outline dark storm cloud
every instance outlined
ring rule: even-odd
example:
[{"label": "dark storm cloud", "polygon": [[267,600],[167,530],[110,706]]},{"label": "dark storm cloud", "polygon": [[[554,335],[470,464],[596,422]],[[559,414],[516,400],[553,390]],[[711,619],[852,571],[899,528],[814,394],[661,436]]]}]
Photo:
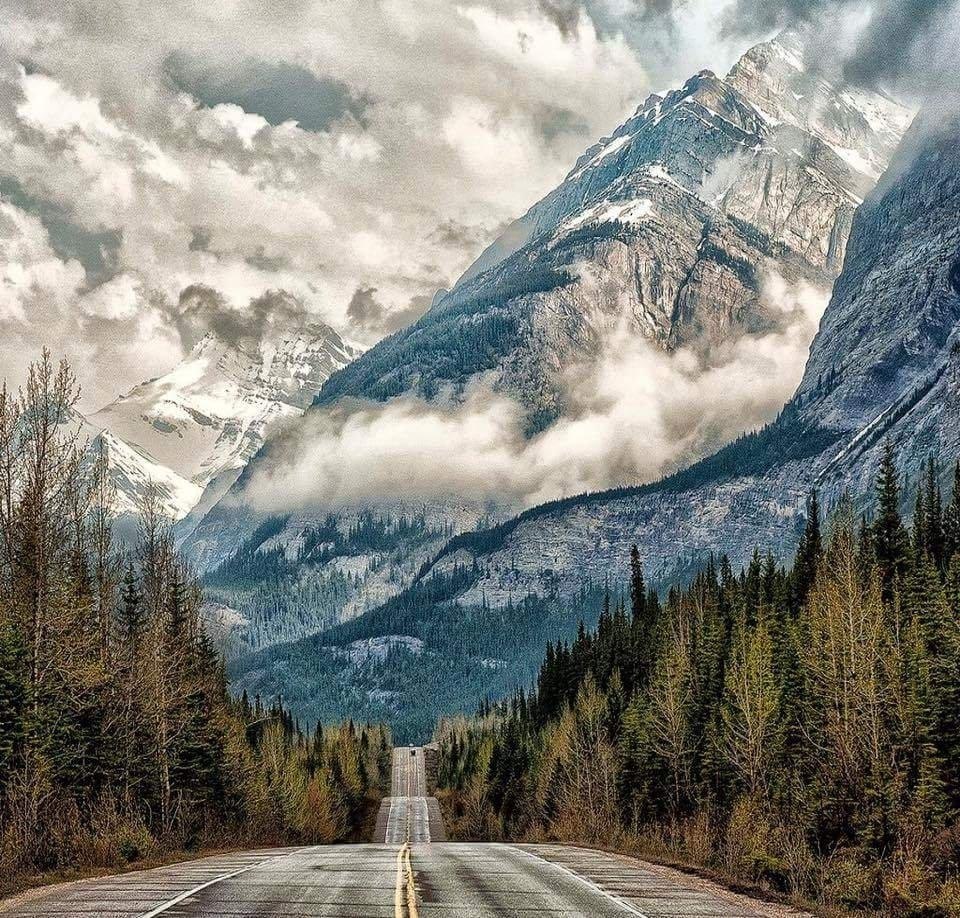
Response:
[{"label": "dark storm cloud", "polygon": [[377,288],[370,286],[361,286],[355,289],[347,308],[347,317],[355,327],[366,332],[381,335],[390,334],[411,324],[427,311],[433,301],[432,297],[425,295],[417,295],[411,298],[407,306],[396,310],[390,310],[376,298]]},{"label": "dark storm cloud", "polygon": [[167,76],[176,88],[189,94],[203,104],[211,107],[223,103],[234,103],[249,113],[257,114],[273,125],[296,120],[304,130],[323,131],[347,113],[361,120],[370,101],[354,96],[347,85],[335,79],[318,77],[304,67],[287,63],[271,63],[255,59],[223,65],[215,65],[194,58],[181,51],[167,56],[164,66]]},{"label": "dark storm cloud", "polygon": [[191,238],[188,245],[188,251],[210,251],[213,236],[212,231],[209,227],[200,225],[191,227]]},{"label": "dark storm cloud", "polygon": [[267,272],[276,272],[281,270],[289,265],[289,261],[284,255],[280,254],[271,255],[267,254],[263,245],[258,245],[253,254],[245,257],[246,263],[259,270]]},{"label": "dark storm cloud", "polygon": [[90,230],[76,222],[65,208],[50,200],[31,194],[13,177],[0,175],[0,197],[22,210],[37,217],[47,232],[51,246],[58,256],[65,260],[75,259],[82,265],[86,273],[88,286],[92,288],[113,276],[118,268],[122,234],[121,230]]},{"label": "dark storm cloud", "polygon": [[577,0],[538,0],[538,4],[542,12],[553,22],[564,37],[568,37],[575,31],[581,12],[581,3]]},{"label": "dark storm cloud", "polygon": [[181,340],[184,349],[189,350],[208,332],[212,332],[223,341],[232,345],[254,344],[262,340],[273,325],[285,327],[297,323],[306,325],[315,320],[300,300],[288,292],[281,290],[270,290],[251,300],[247,308],[233,309],[218,290],[203,284],[192,284],[180,293],[176,307],[167,310]]},{"label": "dark storm cloud", "polygon": [[465,224],[453,218],[449,218],[439,223],[433,231],[427,237],[431,242],[435,242],[446,247],[469,252],[478,252],[480,248],[490,240],[492,234],[489,229],[479,226]]},{"label": "dark storm cloud", "polygon": [[589,126],[584,118],[569,109],[555,106],[543,105],[534,113],[535,123],[542,137],[548,144],[566,135],[583,136],[589,131]]},{"label": "dark storm cloud", "polygon": [[[930,32],[953,4],[955,0],[882,0],[873,6],[873,14],[865,30],[857,39],[854,50],[845,61],[845,72],[848,78],[862,85],[873,87],[885,83],[901,81],[911,89],[926,81],[927,75],[922,70],[934,61],[922,61],[921,72],[917,71],[916,51],[918,43],[928,38]],[[725,29],[732,34],[749,35],[787,26],[823,23],[832,14],[861,9],[863,0],[739,0],[726,18]]]}]

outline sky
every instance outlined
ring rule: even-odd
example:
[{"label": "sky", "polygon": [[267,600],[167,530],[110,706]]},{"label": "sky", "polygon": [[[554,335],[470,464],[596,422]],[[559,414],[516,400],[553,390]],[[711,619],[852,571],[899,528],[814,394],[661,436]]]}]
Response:
[{"label": "sky", "polygon": [[16,381],[44,344],[71,360],[86,389],[82,407],[94,410],[138,382],[170,369],[204,330],[184,317],[199,289],[216,308],[259,321],[254,304],[291,301],[365,347],[418,317],[440,289],[448,287],[504,226],[560,181],[584,148],[617,126],[651,91],[665,88],[706,67],[723,73],[747,46],[792,22],[839,15],[856,24],[876,13],[842,52],[852,73],[866,82],[898,79],[911,68],[912,53],[947,4],[938,0],[496,0],[292,0],[272,5],[244,0],[113,0],[108,9],[98,0],[0,0],[0,348],[0,375]]},{"label": "sky", "polygon": [[582,150],[624,120],[649,93],[705,66],[725,70],[748,41],[739,34],[720,35],[721,0],[646,7],[626,0],[415,0],[290,0],[281,4],[180,0],[164,3],[115,0],[106,16],[99,2],[0,0],[0,376],[16,381],[43,345],[69,357],[85,388],[83,408],[93,410],[135,384],[170,369],[196,339],[197,324],[181,321],[192,289],[205,288],[222,309],[245,312],[269,291],[282,290],[352,340],[367,346],[422,314],[440,288],[448,287],[505,225],[561,180]]}]

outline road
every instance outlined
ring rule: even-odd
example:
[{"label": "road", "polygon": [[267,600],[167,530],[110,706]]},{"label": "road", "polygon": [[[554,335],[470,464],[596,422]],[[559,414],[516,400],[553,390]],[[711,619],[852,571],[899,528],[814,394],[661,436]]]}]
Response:
[{"label": "road", "polygon": [[383,803],[373,844],[293,847],[215,856],[166,867],[48,887],[0,905],[0,916],[50,916],[78,918],[145,918],[185,916],[317,918],[529,918],[533,916],[582,916],[586,918],[681,918],[780,918],[801,913],[754,901],[668,869],[593,850],[556,845],[471,844],[447,842],[437,802],[428,796],[423,748],[395,749],[391,794]]},{"label": "road", "polygon": [[391,795],[382,802],[373,839],[375,843],[391,844],[440,842],[447,840],[438,803],[435,798],[427,796],[427,783],[424,750],[418,747],[399,747],[394,750],[392,772]]}]

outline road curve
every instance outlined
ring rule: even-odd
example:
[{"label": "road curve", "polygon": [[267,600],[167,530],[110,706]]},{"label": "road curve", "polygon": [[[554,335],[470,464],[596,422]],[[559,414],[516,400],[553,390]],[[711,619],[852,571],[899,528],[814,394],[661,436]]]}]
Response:
[{"label": "road curve", "polygon": [[437,802],[428,796],[422,748],[395,749],[391,797],[384,801],[376,832],[382,843],[269,849],[214,856],[165,867],[47,887],[0,904],[0,916],[75,918],[167,918],[194,916],[282,918],[530,918],[534,916],[582,916],[586,918],[687,918],[780,918],[801,913],[734,894],[704,881],[625,857],[569,846],[446,843]]}]

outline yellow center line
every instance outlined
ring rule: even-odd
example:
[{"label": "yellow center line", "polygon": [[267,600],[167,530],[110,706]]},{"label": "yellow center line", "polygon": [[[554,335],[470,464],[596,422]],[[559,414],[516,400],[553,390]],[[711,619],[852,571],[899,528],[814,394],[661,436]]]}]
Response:
[{"label": "yellow center line", "polygon": [[411,850],[408,844],[406,851],[406,888],[407,902],[409,918],[418,918],[418,910],[415,885],[411,859]]},{"label": "yellow center line", "polygon": [[404,918],[403,914],[404,896],[404,855],[406,844],[399,849],[397,856],[397,866],[394,903],[395,907],[395,918]]},{"label": "yellow center line", "polygon": [[399,761],[403,763],[397,774],[397,791],[401,790],[404,779],[406,784],[406,811],[405,841],[397,852],[397,862],[394,903],[395,909],[395,918],[419,918],[416,888],[412,865],[411,844],[412,801],[415,783],[419,793],[419,763],[415,763],[416,771],[410,768],[410,756],[401,755]]}]

